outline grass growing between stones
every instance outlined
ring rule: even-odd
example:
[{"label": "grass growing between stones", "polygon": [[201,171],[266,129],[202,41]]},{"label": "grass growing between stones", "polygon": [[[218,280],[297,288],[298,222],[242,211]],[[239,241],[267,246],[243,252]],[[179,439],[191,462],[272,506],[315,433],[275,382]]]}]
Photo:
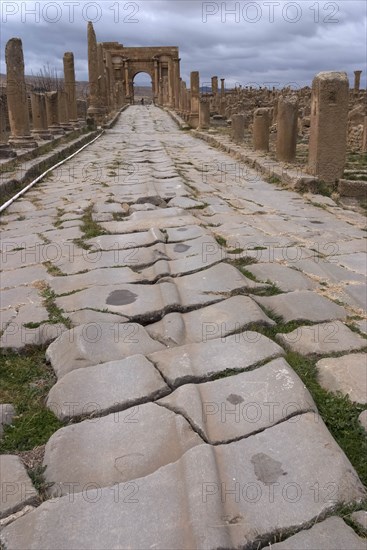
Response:
[{"label": "grass growing between stones", "polygon": [[0,402],[13,404],[16,411],[16,415],[11,426],[4,426],[4,438],[0,442],[0,453],[6,454],[32,450],[35,447],[45,444],[54,432],[60,428],[62,424],[51,411],[46,408],[45,401],[50,389],[56,383],[56,378],[51,367],[46,364],[44,347],[33,347],[29,347],[21,354],[11,351],[2,351],[0,357]]}]

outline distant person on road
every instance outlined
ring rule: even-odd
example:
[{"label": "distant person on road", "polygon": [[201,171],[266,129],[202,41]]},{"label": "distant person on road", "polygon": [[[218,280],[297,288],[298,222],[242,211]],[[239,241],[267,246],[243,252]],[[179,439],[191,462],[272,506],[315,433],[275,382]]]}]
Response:
[{"label": "distant person on road", "polygon": [[141,105],[144,105],[144,98],[145,97],[141,98]]}]

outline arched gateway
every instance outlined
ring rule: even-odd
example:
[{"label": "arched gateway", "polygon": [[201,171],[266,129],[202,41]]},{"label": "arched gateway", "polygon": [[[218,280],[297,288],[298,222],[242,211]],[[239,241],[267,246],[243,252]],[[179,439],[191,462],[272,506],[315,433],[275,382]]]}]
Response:
[{"label": "arched gateway", "polygon": [[89,79],[89,105],[88,114],[97,120],[103,118],[104,114],[112,109],[121,107],[124,103],[134,103],[133,79],[139,73],[144,72],[150,75],[152,82],[153,99],[156,104],[175,108],[179,108],[180,78],[180,61],[178,47],[125,47],[117,42],[107,42],[97,43],[96,37],[92,23],[88,22],[88,57]]}]

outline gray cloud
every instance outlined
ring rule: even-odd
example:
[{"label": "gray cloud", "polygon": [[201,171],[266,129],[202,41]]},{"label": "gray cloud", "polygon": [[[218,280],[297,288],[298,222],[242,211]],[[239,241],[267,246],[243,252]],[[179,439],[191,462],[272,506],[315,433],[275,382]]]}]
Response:
[{"label": "gray cloud", "polygon": [[365,0],[308,1],[264,0],[233,2],[203,2],[196,0],[137,0],[137,2],[105,0],[99,2],[77,1],[38,2],[1,0],[1,72],[5,73],[4,50],[7,39],[16,36],[22,38],[27,73],[37,73],[47,62],[61,74],[63,52],[74,51],[78,80],[87,80],[87,58],[86,23],[88,18],[93,19],[98,41],[117,41],[127,46],[176,45],[180,48],[182,77],[189,83],[190,70],[199,70],[202,83],[208,83],[212,75],[226,78],[227,84],[269,83],[310,85],[314,75],[321,70],[346,70],[352,81],[354,70],[366,68],[366,35],[367,5]]}]

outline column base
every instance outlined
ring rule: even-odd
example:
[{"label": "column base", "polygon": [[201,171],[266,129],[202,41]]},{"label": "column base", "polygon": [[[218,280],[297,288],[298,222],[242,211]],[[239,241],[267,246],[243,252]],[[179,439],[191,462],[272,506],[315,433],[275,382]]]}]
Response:
[{"label": "column base", "polygon": [[196,129],[199,125],[199,115],[197,114],[190,114],[188,118],[189,125],[193,128]]},{"label": "column base", "polygon": [[34,138],[30,135],[28,136],[10,136],[9,141],[8,140],[9,146],[10,146],[15,149],[33,149],[38,147],[38,145]]},{"label": "column base", "polygon": [[50,132],[49,130],[32,130],[31,133],[33,137],[37,140],[52,140],[55,138],[54,137]]},{"label": "column base", "polygon": [[63,135],[65,135],[65,132],[61,126],[50,126],[49,128],[49,132],[54,136]]}]

